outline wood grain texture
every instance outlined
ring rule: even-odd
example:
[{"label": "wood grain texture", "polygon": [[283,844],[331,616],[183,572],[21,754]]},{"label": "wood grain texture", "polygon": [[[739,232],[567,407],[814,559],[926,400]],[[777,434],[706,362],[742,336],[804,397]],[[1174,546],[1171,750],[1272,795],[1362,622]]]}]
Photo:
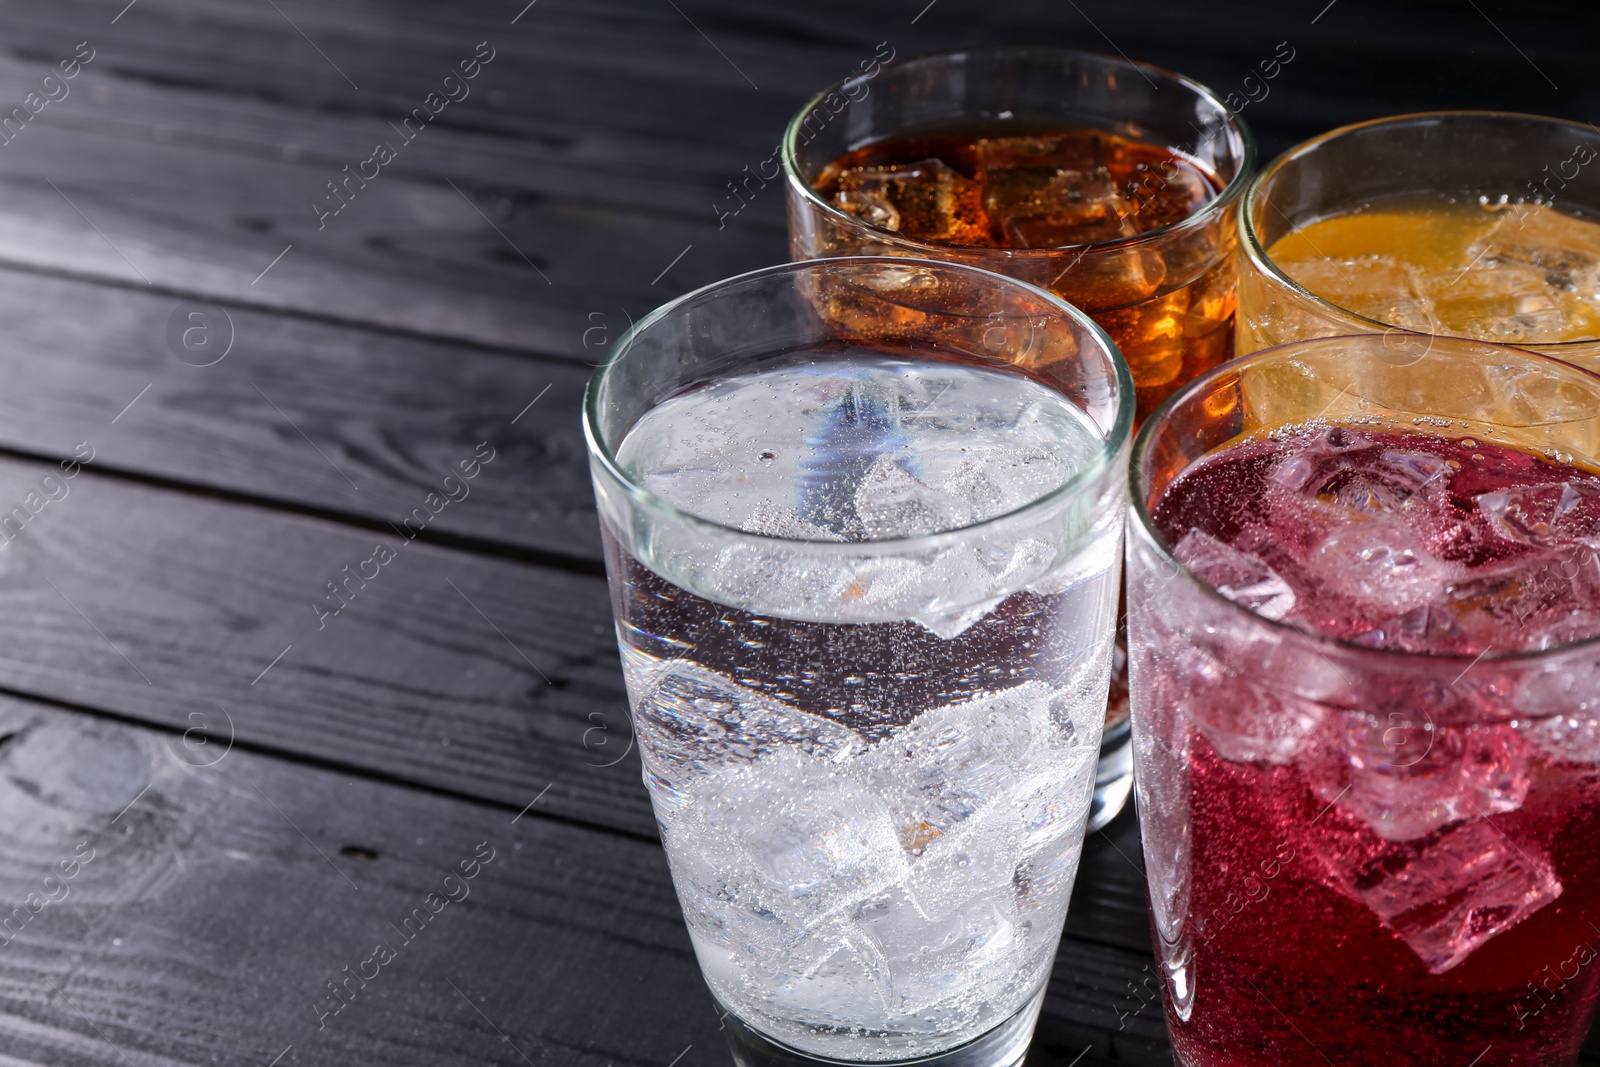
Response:
[{"label": "wood grain texture", "polygon": [[[239,740],[520,807],[547,788],[545,810],[649,836],[655,831],[633,756],[616,763],[631,739],[604,581],[410,542],[343,526],[126,483],[91,471],[81,469],[58,501],[45,503],[0,552],[0,687],[185,728],[190,713],[230,715]],[[39,488],[54,467],[0,460],[0,517]]]},{"label": "wood grain texture", "polygon": [[[658,846],[451,800],[234,750],[225,754],[185,744],[183,738],[0,699],[0,902],[25,909],[0,948],[0,1044],[8,1063],[265,1065],[292,1046],[282,1064],[423,1064],[524,1063],[581,1065],[664,1064],[692,1043],[701,1054],[683,1063],[717,1063],[717,1018],[700,981]],[[363,967],[371,980],[344,987],[351,998],[339,1011],[327,984]],[[86,853],[93,857],[66,880],[57,864]],[[46,892],[59,899],[28,915],[27,896]],[[396,957],[379,969],[367,963],[382,942]],[[467,881],[459,864],[494,855]],[[458,899],[441,906],[429,893]]]},{"label": "wood grain texture", "polygon": [[423,533],[570,559],[597,568],[599,541],[578,410],[589,368],[236,308],[221,311],[198,301],[0,269],[0,447],[66,459],[80,440],[93,444],[98,466],[366,521],[382,530],[407,518],[486,441],[497,451],[495,461],[467,486],[467,498],[430,519]]}]

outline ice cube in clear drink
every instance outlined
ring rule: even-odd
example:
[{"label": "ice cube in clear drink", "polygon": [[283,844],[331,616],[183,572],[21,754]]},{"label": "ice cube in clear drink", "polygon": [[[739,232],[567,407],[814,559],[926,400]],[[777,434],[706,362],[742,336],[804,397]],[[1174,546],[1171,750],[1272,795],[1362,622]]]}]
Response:
[{"label": "ice cube in clear drink", "polygon": [[972,512],[959,497],[929,485],[906,468],[901,457],[885,453],[876,459],[856,485],[853,504],[867,538],[871,540],[913,536],[958,528],[968,521]]},{"label": "ice cube in clear drink", "polygon": [[904,880],[905,866],[894,817],[874,791],[845,770],[793,749],[781,749],[746,767],[709,775],[698,782],[682,811],[682,827],[671,832],[691,835],[694,848],[705,849],[711,862],[741,884],[746,924],[769,914],[791,931],[804,929],[824,916]]},{"label": "ice cube in clear drink", "polygon": [[671,814],[682,803],[684,795],[707,775],[735,770],[764,755],[788,747],[825,764],[838,765],[866,748],[856,732],[830,719],[808,713],[768,697],[689,660],[678,660],[632,669],[638,677],[630,680],[639,693],[634,702],[634,723],[646,769],[658,784],[657,796]]},{"label": "ice cube in clear drink", "polygon": [[1021,963],[1026,944],[1005,898],[975,897],[937,919],[926,918],[903,891],[893,890],[859,909],[856,920],[882,956],[892,992],[892,1007],[899,1013],[913,1016],[936,1008],[944,1017],[937,1025],[949,1029],[952,1022],[977,1013],[1008,982]]},{"label": "ice cube in clear drink", "polygon": [[1029,682],[978,699],[926,711],[895,735],[878,744],[869,756],[869,774],[895,809],[902,827],[902,839],[915,838],[924,824],[942,835],[1007,791],[1026,770],[1034,746],[1046,743],[1040,734],[1048,720],[1049,691],[1041,682]]}]

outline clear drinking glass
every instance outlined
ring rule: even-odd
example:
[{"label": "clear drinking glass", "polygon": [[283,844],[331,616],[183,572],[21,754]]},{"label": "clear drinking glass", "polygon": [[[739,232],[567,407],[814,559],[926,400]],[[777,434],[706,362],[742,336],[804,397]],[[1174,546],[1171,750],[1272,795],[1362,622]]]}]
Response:
[{"label": "clear drinking glass", "polygon": [[[1482,566],[1452,562],[1489,550],[1466,525],[1444,533],[1460,550],[1446,558],[1386,527],[1398,511],[1456,500],[1461,476],[1484,477],[1483,452],[1510,448],[1592,472],[1600,468],[1600,378],[1550,357],[1481,342],[1398,334],[1304,340],[1239,358],[1186,387],[1146,423],[1135,445],[1128,549],[1129,629],[1138,808],[1170,1031],[1179,1064],[1290,1067],[1336,1064],[1572,1064],[1593,1013],[1600,985],[1594,905],[1600,897],[1600,638],[1525,649],[1540,597],[1587,597],[1589,622],[1600,619],[1600,537],[1558,542],[1562,514],[1588,514],[1600,535],[1600,478],[1461,499],[1507,531]],[[1478,656],[1376,648],[1360,612],[1344,616],[1351,636],[1336,638],[1293,624],[1299,606],[1276,572],[1236,550],[1252,522],[1263,559],[1332,514],[1335,536],[1304,542],[1327,575],[1322,596],[1376,596],[1393,641],[1408,627],[1444,642],[1456,625],[1494,630]],[[1225,545],[1152,518],[1175,479],[1220,449],[1243,442],[1246,449],[1319,448],[1313,458],[1257,469],[1265,503],[1255,510],[1216,505],[1211,515],[1239,532]],[[1397,445],[1340,458],[1360,433],[1455,439],[1431,453]],[[1534,516],[1546,495],[1561,507]]]},{"label": "clear drinking glass", "polygon": [[[1245,253],[1240,266],[1238,351],[1242,354],[1304,338],[1402,330],[1473,337],[1540,351],[1594,370],[1600,368],[1600,346],[1594,317],[1600,316],[1600,165],[1600,131],[1589,125],[1542,116],[1491,112],[1437,112],[1385,118],[1336,129],[1288,150],[1251,181],[1238,219]],[[1364,218],[1373,223],[1367,231],[1312,237],[1307,248],[1320,261],[1302,266],[1275,260],[1284,238],[1319,222]],[[1392,253],[1439,253],[1447,246],[1459,246],[1452,258],[1418,271]],[[1560,329],[1561,306],[1582,310],[1586,325]],[[1418,216],[1443,211],[1431,224]],[[1555,328],[1539,328],[1554,313]]]},{"label": "clear drinking glass", "polygon": [[[1131,367],[1139,421],[1181,384],[1232,356],[1234,338],[1236,206],[1256,158],[1253,139],[1241,121],[1210,90],[1176,73],[1119,58],[1058,47],[983,47],[906,59],[846,79],[821,93],[793,119],[783,140],[791,255],[796,258],[869,255],[913,256],[968,264],[1032,282],[1088,312],[1115,342]],[[920,148],[977,171],[973,182],[947,168],[927,168],[934,213],[958,219],[947,240],[918,238],[909,206],[903,217],[852,213],[818,190],[817,179],[850,153],[897,138],[915,138]],[[1105,825],[1122,809],[1131,788],[1124,653],[1119,635],[1091,830]],[[1086,146],[1076,137],[1052,147],[1051,138],[1068,131],[1094,131],[1104,142]],[[986,247],[969,242],[998,240],[1040,247]],[[1184,202],[1179,189],[1204,192]]]},{"label": "clear drinking glass", "polygon": [[585,422],[626,680],[647,784],[699,963],[727,1021],[739,1064],[915,1062],[943,1067],[1002,1067],[1022,1062],[1054,957],[1086,827],[1110,667],[1132,407],[1130,379],[1113,345],[1089,319],[1046,292],[990,273],[950,264],[867,258],[801,263],[758,271],[681,297],[639,322],[594,376],[585,401]]}]

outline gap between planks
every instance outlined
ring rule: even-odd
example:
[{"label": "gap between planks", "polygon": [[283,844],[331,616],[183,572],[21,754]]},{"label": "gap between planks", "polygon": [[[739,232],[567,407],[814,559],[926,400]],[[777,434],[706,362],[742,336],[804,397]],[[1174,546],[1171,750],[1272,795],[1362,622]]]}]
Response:
[{"label": "gap between planks", "polygon": [[[235,737],[231,741],[231,748],[267,758],[462,803],[509,815],[508,824],[513,824],[525,816],[616,837],[659,845],[658,836],[540,808],[538,803],[552,786],[544,786],[531,803],[521,806],[407,778],[360,765]],[[202,732],[207,740],[221,741],[222,735],[145,719],[138,716],[18,689],[0,683],[0,697],[8,697],[21,702],[73,713],[90,718],[173,737],[182,737]]]},{"label": "gap between planks", "polygon": [[16,260],[0,255],[0,271],[54,278],[77,283],[168,297],[198,303],[218,304],[226,307],[371,334],[468,349],[478,352],[511,357],[531,363],[557,365],[567,368],[596,366],[579,358],[452,334],[419,330],[351,317],[346,317],[264,301],[240,299],[158,283],[145,284],[108,275]]},{"label": "gap between planks", "polygon": [[[205,485],[116,466],[98,460],[87,472],[94,476],[204,499],[288,514],[394,537],[396,528],[388,522],[335,509],[246,492]],[[406,541],[587,577],[606,578],[603,561],[523,546],[490,538],[480,538],[424,528]],[[73,457],[52,455],[0,443],[0,458],[50,465]]]}]

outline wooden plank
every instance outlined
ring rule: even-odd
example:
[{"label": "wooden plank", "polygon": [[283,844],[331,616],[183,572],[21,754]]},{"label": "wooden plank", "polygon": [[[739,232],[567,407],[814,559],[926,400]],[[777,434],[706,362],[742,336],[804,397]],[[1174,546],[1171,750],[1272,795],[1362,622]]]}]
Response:
[{"label": "wooden plank", "polygon": [[[590,314],[637,316],[666,295],[783,258],[781,197],[772,185],[722,230],[713,204],[729,202],[726,182],[767,158],[788,116],[813,91],[889,42],[902,54],[965,40],[1029,39],[1106,49],[1097,27],[1123,50],[1191,71],[1224,92],[1234,91],[1283,38],[1297,50],[1267,99],[1246,109],[1269,153],[1317,129],[1387,111],[1432,106],[1501,106],[1582,117],[1600,110],[1579,33],[1549,36],[1532,13],[1504,12],[1506,31],[1529,42],[1538,67],[1509,51],[1490,23],[1466,8],[1430,14],[1427,50],[1406,49],[1391,14],[1336,8],[1315,24],[1248,4],[1166,11],[1157,19],[1127,8],[1102,10],[1092,25],[1071,8],[985,12],[977,23],[936,6],[914,24],[898,3],[828,4],[760,15],[695,4],[694,25],[667,6],[636,1],[588,5],[545,0],[514,27],[499,3],[397,15],[377,4],[290,5],[286,12],[326,51],[359,57],[357,92],[269,5],[143,2],[114,28],[72,95],[49,109],[0,154],[0,179],[8,188],[0,260],[184,292],[579,358]],[[321,231],[310,205],[430,90],[433,76],[470,52],[482,33],[500,50],[469,96],[414,142]],[[74,35],[104,16],[86,1],[17,17],[27,62],[8,66],[0,85],[16,95]],[[1350,88],[1350,56],[1368,56],[1384,73]],[[758,92],[736,70],[738,56],[761,69]],[[258,282],[257,274],[291,243],[295,248]],[[1221,48],[1195,52],[1191,40],[1216,38]],[[45,182],[52,181],[84,211],[82,216]],[[1248,26],[1250,32],[1215,34],[1222,24]]]},{"label": "wooden plank", "polygon": [[[608,319],[614,331],[677,291],[651,285],[685,248],[718,233],[712,217],[651,220],[635,212],[531,198],[488,200],[467,174],[452,185],[390,176],[373,182],[322,231],[310,206],[330,176],[325,168],[254,159],[181,145],[150,144],[44,125],[0,152],[0,183],[6,190],[0,234],[0,262],[274,310],[294,310],[331,319],[582,360],[595,357],[583,344],[585,330]],[[751,236],[731,229],[718,237],[729,258],[747,260],[751,267],[784,258],[779,234]],[[688,255],[671,271],[674,285],[702,285],[726,271],[726,262]]]},{"label": "wooden plank", "polygon": [[[580,1066],[664,1064],[691,1045],[697,1053],[680,1064],[718,1063],[718,1020],[701,983],[658,846],[494,808],[435,797],[240,751],[187,747],[183,739],[0,698],[0,900],[11,923],[0,946],[0,1041],[4,1062],[59,1065],[250,1064],[470,1064],[559,1063]],[[328,983],[345,981],[347,967],[369,977],[344,987],[351,999],[337,1011]],[[379,942],[394,954],[385,966],[370,961]]]},{"label": "wooden plank", "polygon": [[[354,52],[360,58],[381,54],[390,60],[360,73],[361,93],[343,94],[336,75],[270,7],[212,4],[186,11],[144,0],[140,15],[98,41],[110,61],[86,67],[59,109],[52,105],[41,121],[155,142],[215,145],[243,154],[339,168],[375,140],[395,137],[387,123],[408,115],[430,88],[486,39],[497,52],[493,63],[391,164],[395,171],[440,180],[466,175],[500,189],[521,189],[588,202],[675,210],[702,197],[708,181],[739,156],[752,125],[782,126],[789,100],[747,93],[734,102],[741,110],[716,123],[685,124],[683,92],[724,93],[733,70],[709,71],[717,56],[670,7],[599,17],[593,7],[544,4],[509,34],[503,13],[467,3],[445,13],[423,6],[398,20],[362,13],[349,18],[365,24]],[[62,25],[98,22],[93,4],[67,3],[57,10],[20,12],[7,26],[22,58],[0,57],[0,90],[20,100],[63,44]],[[815,48],[773,42],[792,64],[816,65]],[[288,5],[298,23],[316,32],[318,11]],[[684,91],[662,94],[663,81]]]},{"label": "wooden plank", "polygon": [[[597,564],[600,549],[578,411],[589,369],[235,308],[229,310],[151,293],[0,269],[0,370],[8,387],[0,393],[0,447],[59,459],[70,457],[78,442],[89,441],[99,466],[362,519],[384,531],[403,522],[454,474],[451,493],[467,495],[430,518],[423,533]],[[486,443],[496,456],[478,477],[463,485],[458,467]]]},{"label": "wooden plank", "polygon": [[630,742],[605,581],[431,546],[333,524],[146,487],[80,470],[70,482],[45,481],[56,467],[0,460],[0,512],[13,539],[0,550],[0,687],[183,728],[196,713],[221,731],[230,718],[238,740],[522,808],[543,791],[547,810],[647,836],[655,830],[634,757],[617,761]]},{"label": "wooden plank", "polygon": [[[975,11],[880,0],[759,10],[702,0],[683,9],[694,21],[649,0],[545,0],[510,26],[516,3],[461,3],[447,10],[371,3],[287,4],[301,28],[363,62],[361,92],[342,95],[349,86],[273,12],[248,2],[185,4],[144,1],[139,19],[123,22],[107,40],[131,55],[114,66],[121,87],[169,90],[168,98],[130,97],[115,119],[171,136],[226,138],[278,146],[284,123],[251,109],[261,102],[316,114],[326,120],[411,108],[414,71],[450,67],[461,47],[488,35],[510,60],[494,87],[502,95],[463,105],[473,121],[455,118],[465,129],[495,137],[528,139],[543,172],[591,160],[608,168],[608,185],[589,194],[648,198],[699,171],[694,162],[731,145],[759,146],[757,123],[782,124],[792,106],[887,36],[903,55],[964,44],[1028,40],[1131,54],[1187,73],[1231,92],[1279,38],[1294,37],[1300,76],[1337,77],[1332,93],[1281,82],[1270,95],[1299,94],[1290,108],[1262,101],[1248,106],[1270,143],[1274,128],[1316,119],[1300,105],[1322,101],[1349,120],[1383,102],[1392,112],[1441,106],[1531,109],[1580,117],[1593,108],[1593,90],[1584,83],[1584,28],[1593,25],[1593,13],[1563,10],[1561,25],[1573,33],[1550,33],[1551,13],[1536,6],[1493,11],[1493,22],[1465,5],[1420,11],[1350,8],[1305,14],[1250,0],[1229,0],[1200,7],[1163,4],[1156,16],[1115,7],[1025,4]],[[80,0],[13,15],[13,35],[28,59],[48,60],[71,28],[100,22],[99,9]],[[182,96],[242,109],[243,124],[185,119]],[[760,65],[762,90],[752,92],[738,71]],[[1423,52],[1407,46],[1417,28],[1426,28],[1431,46]],[[1384,69],[1382,79],[1351,77],[1352,64]],[[318,134],[310,131],[296,146],[316,152]],[[1558,92],[1540,78],[1539,69],[1567,85]],[[639,148],[657,169],[639,173]],[[725,61],[694,28],[720,43]],[[725,121],[696,121],[709,111]]]},{"label": "wooden plank", "polygon": [[[557,1063],[581,1066],[725,1063],[717,1015],[700,980],[660,850],[654,845],[497,808],[439,797],[190,739],[0,697],[0,900],[13,924],[0,947],[0,1040],[9,1064],[268,1064],[384,1064]],[[1068,941],[1062,949],[1041,1031],[1041,1062],[1056,1062],[1042,1045],[1089,1036],[1103,1049],[1126,1033],[1153,1042],[1150,1011],[1130,1020],[1117,1015],[1126,984],[1142,973],[1136,955]],[[338,1010],[327,983],[345,981],[347,967],[368,977],[344,987],[349,998]],[[369,963],[379,942],[394,953],[388,964]],[[421,907],[429,921],[404,924]]]},{"label": "wooden plank", "polygon": [[[506,347],[593,358],[580,342],[597,312],[619,322],[642,314],[671,294],[721,276],[729,257],[751,267],[784,258],[782,231],[721,233],[706,198],[692,214],[655,219],[616,201],[596,203],[592,192],[607,184],[591,171],[581,174],[558,200],[548,188],[494,176],[542,172],[523,141],[487,137],[469,121],[456,135],[431,148],[431,128],[407,144],[391,128],[437,86],[404,66],[405,90],[370,98],[318,155],[239,153],[232,140],[174,140],[167,122],[151,137],[148,111],[130,137],[72,128],[96,114],[96,99],[119,100],[126,81],[143,90],[149,79],[121,75],[111,46],[78,77],[77,89],[0,150],[0,180],[8,187],[7,224],[0,232],[0,260],[274,308],[284,308]],[[281,59],[305,51],[302,40],[267,6],[266,42],[229,55],[229,65],[256,62],[278,79],[294,75]],[[396,161],[371,180],[340,187],[351,201],[338,215],[320,217],[312,203],[326,199],[324,211],[340,203],[326,184],[368,156],[381,139],[396,149]],[[482,171],[443,162],[467,139],[496,146],[498,162]],[[723,262],[690,255],[674,268],[671,289],[651,286],[692,243],[705,248],[715,233]],[[274,129],[287,145],[309,125],[305,113],[278,107]],[[421,69],[442,71],[475,52],[469,36],[449,55],[430,56]],[[213,104],[195,123],[232,132],[232,116]],[[13,69],[5,86],[20,95],[38,70]],[[480,73],[484,97],[460,106],[490,108],[485,87],[510,56]],[[432,152],[433,164],[411,165],[412,147]],[[202,39],[229,31],[201,20]]]}]

